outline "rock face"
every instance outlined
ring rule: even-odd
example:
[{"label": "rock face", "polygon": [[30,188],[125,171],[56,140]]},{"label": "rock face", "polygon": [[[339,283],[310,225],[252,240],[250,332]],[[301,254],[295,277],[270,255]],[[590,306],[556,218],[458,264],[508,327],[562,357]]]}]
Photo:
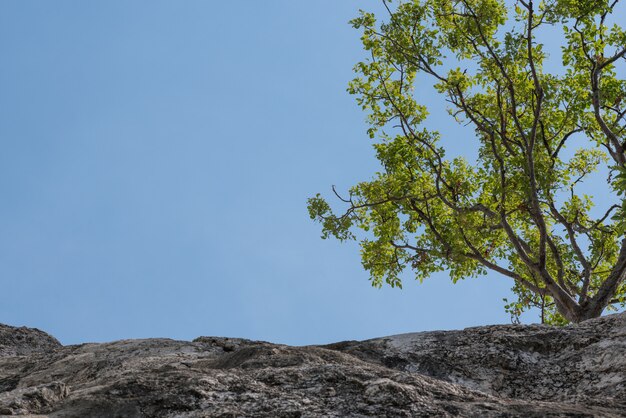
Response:
[{"label": "rock face", "polygon": [[626,417],[626,314],[617,314],[566,327],[508,325],[471,328],[462,331],[432,332],[399,335],[360,342],[352,341],[322,346],[295,347],[231,338],[201,337],[191,342],[162,339],[128,340],[109,343],[63,346],[50,336],[38,330],[0,325],[0,415],[22,415],[60,417],[325,417],[408,416],[537,417]]},{"label": "rock face", "polygon": [[0,324],[0,358],[4,357],[19,356],[26,356],[32,354],[49,352],[61,347],[61,345],[58,340],[46,333],[37,329],[33,329],[24,327],[18,328]]}]

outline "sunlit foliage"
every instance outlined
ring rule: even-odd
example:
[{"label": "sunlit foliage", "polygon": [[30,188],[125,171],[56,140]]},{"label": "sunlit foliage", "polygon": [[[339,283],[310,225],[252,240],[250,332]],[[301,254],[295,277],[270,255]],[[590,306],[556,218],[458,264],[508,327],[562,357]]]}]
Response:
[{"label": "sunlit foliage", "polygon": [[[553,323],[577,322],[600,315],[605,309],[624,305],[626,292],[626,217],[625,96],[626,31],[614,23],[618,0],[574,0],[505,2],[498,0],[418,0],[384,4],[388,12],[381,18],[364,11],[351,24],[362,32],[362,44],[369,57],[355,66],[356,77],[348,88],[368,115],[369,131],[382,170],[370,180],[358,184],[345,193],[335,193],[347,208],[337,214],[320,194],[308,200],[310,216],[322,224],[322,236],[360,240],[363,267],[369,271],[373,285],[401,286],[401,274],[408,266],[420,281],[438,271],[448,271],[453,281],[494,271],[511,279],[517,299],[505,305],[515,318],[530,307],[540,307],[543,321]],[[463,141],[474,140],[479,151],[477,161],[468,162],[463,158],[448,158],[438,132],[427,127],[428,106],[420,98],[426,76],[448,102],[451,121],[472,126]],[[578,187],[600,167],[610,174],[606,184],[616,200],[595,208],[593,197],[579,192]],[[545,71],[544,28],[557,29],[563,35],[562,66],[558,72]],[[577,150],[567,149],[573,138],[583,138],[585,146]]]}]

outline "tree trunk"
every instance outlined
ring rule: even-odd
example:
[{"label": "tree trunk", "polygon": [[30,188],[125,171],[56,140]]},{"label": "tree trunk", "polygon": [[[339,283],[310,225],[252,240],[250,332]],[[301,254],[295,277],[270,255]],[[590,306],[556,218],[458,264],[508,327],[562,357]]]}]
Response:
[{"label": "tree trunk", "polygon": [[555,301],[557,309],[569,322],[577,323],[599,317],[609,304],[614,297],[618,288],[626,278],[626,237],[622,241],[619,255],[616,263],[608,277],[601,285],[595,295],[581,304],[568,300],[564,300],[560,292],[549,289],[551,295]]}]

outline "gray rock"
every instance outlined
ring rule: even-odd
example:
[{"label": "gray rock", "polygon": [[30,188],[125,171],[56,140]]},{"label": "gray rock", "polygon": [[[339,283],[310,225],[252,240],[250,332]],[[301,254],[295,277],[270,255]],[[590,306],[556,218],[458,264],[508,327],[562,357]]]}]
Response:
[{"label": "gray rock", "polygon": [[22,327],[19,328],[0,324],[0,357],[9,356],[19,356],[28,355],[41,352],[46,352],[62,347],[58,340],[46,333],[37,329]]},{"label": "gray rock", "polygon": [[472,328],[461,331],[415,333],[357,342],[351,341],[322,346],[293,347],[243,339],[202,337],[190,342],[161,339],[132,340],[62,347],[57,341],[38,330],[0,326],[0,415],[21,415],[59,417],[283,417],[456,416],[479,417],[617,417],[626,415],[626,314],[618,314],[567,327],[506,325]]},{"label": "gray rock", "polygon": [[563,401],[602,405],[608,404],[618,406],[626,412],[626,313],[603,317],[564,327],[554,327],[543,325],[506,325],[469,328],[462,331],[443,331],[406,334],[360,342],[347,342],[332,344],[326,347],[357,356],[363,360],[383,365],[396,370],[427,375],[499,397],[532,400]]}]

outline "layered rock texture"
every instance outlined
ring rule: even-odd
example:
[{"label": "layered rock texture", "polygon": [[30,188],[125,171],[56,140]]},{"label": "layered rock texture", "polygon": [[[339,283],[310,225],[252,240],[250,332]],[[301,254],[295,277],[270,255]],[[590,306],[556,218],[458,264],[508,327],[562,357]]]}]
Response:
[{"label": "layered rock texture", "polygon": [[295,347],[233,338],[201,337],[192,342],[163,339],[127,340],[108,343],[63,346],[54,338],[38,330],[0,325],[0,415],[20,415],[62,417],[368,417],[470,416],[475,417],[626,417],[626,314],[617,314],[566,327],[507,325],[471,328],[459,331],[413,333],[363,341],[351,341],[322,346]]}]

